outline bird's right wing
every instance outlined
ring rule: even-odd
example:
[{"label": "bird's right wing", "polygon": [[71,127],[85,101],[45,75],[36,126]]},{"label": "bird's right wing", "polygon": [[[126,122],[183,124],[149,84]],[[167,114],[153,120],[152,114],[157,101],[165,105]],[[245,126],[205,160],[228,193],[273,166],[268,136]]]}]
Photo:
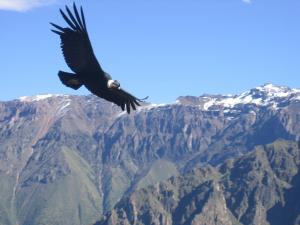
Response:
[{"label": "bird's right wing", "polygon": [[140,106],[143,101],[144,103],[144,100],[148,98],[149,97],[147,97],[143,99],[139,99],[134,96],[123,89],[119,88],[120,89],[110,89],[109,92],[111,93],[109,93],[111,100],[112,101],[121,107],[124,112],[125,108],[128,114],[129,114],[131,110],[131,108],[134,110],[136,110],[137,106]]},{"label": "bird's right wing", "polygon": [[82,8],[80,8],[80,16],[74,2],[73,7],[73,14],[66,5],[66,10],[68,17],[60,8],[60,13],[69,26],[70,27],[63,28],[53,23],[51,23],[56,29],[51,30],[60,36],[61,40],[61,46],[65,60],[67,64],[73,72],[78,73],[85,71],[87,69],[98,70],[102,70],[99,63],[96,58],[93,51],[92,47],[87,31],[84,14]]}]

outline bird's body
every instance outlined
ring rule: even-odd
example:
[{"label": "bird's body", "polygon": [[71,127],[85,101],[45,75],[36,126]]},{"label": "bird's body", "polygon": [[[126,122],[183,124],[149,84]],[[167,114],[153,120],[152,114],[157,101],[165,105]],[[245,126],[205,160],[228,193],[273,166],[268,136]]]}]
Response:
[{"label": "bird's body", "polygon": [[66,63],[74,73],[59,71],[58,75],[63,84],[76,90],[83,85],[93,94],[99,97],[116,104],[129,113],[130,113],[132,107],[135,111],[136,106],[140,106],[141,100],[135,97],[121,88],[119,82],[112,79],[112,77],[102,69],[94,54],[88,35],[83,11],[81,6],[80,15],[74,3],[73,7],[74,15],[66,5],[66,10],[68,17],[61,9],[60,11],[65,21],[68,23],[69,27],[63,28],[55,24],[51,23],[57,30],[51,30],[60,36],[61,40],[61,46]]}]

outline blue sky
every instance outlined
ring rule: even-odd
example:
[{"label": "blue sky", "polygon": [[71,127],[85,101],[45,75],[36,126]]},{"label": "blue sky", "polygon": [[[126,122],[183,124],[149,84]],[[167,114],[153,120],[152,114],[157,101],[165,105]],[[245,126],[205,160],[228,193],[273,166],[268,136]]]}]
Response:
[{"label": "blue sky", "polygon": [[[173,102],[178,96],[189,95],[239,93],[262,84],[271,82],[275,84],[300,88],[300,0],[256,0],[250,1],[232,0],[83,0],[75,2],[79,5],[83,5],[90,37],[95,53],[103,68],[122,84],[124,88],[139,97],[150,96],[150,101],[158,103]],[[59,38],[50,31],[49,21],[62,25],[66,25],[57,9],[73,2],[64,0],[0,0],[0,79],[0,100],[7,100],[24,96],[49,93],[89,94],[84,88],[74,91],[62,85],[57,76],[58,70],[70,71],[64,61],[59,45]]]}]

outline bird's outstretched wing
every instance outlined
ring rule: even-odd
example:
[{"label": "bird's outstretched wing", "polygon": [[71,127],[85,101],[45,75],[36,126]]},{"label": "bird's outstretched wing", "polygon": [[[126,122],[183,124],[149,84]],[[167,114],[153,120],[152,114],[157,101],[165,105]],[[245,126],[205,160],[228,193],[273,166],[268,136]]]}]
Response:
[{"label": "bird's outstretched wing", "polygon": [[60,36],[61,40],[61,46],[65,60],[67,64],[73,72],[78,73],[83,72],[87,69],[97,71],[102,70],[99,63],[96,58],[93,52],[92,46],[88,35],[86,26],[85,19],[82,7],[80,9],[80,15],[74,2],[73,7],[73,14],[67,6],[66,7],[67,16],[60,8],[60,13],[69,26],[65,28],[59,26],[53,23],[50,24],[55,27],[52,31]]},{"label": "bird's outstretched wing", "polygon": [[129,114],[131,110],[131,108],[134,110],[136,110],[137,106],[140,106],[140,103],[144,102],[145,99],[139,99],[132,95],[126,91],[120,88],[118,89],[111,89],[110,91],[110,95],[111,101],[115,103],[122,108],[123,112],[126,108],[127,113]]}]

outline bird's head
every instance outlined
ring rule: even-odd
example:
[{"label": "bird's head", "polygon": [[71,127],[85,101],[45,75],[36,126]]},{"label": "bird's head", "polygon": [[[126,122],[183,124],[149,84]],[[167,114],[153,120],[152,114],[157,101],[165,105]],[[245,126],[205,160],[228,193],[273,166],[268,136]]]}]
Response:
[{"label": "bird's head", "polygon": [[120,83],[116,80],[109,79],[107,83],[107,87],[110,88],[116,88],[116,89],[120,88]]}]

